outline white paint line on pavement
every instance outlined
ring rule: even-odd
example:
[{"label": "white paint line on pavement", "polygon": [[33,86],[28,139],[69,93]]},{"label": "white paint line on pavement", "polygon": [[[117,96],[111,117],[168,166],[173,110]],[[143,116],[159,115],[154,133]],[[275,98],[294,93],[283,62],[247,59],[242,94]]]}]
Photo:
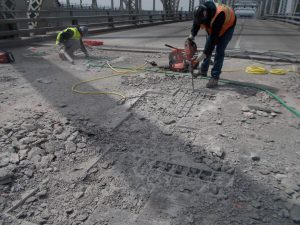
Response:
[{"label": "white paint line on pavement", "polygon": [[242,36],[242,32],[244,27],[245,20],[243,18],[240,28],[239,35],[234,48],[237,49],[241,48],[240,47],[240,44]]},{"label": "white paint line on pavement", "polygon": [[241,48],[240,47],[241,36],[240,34],[234,48],[237,49]]}]

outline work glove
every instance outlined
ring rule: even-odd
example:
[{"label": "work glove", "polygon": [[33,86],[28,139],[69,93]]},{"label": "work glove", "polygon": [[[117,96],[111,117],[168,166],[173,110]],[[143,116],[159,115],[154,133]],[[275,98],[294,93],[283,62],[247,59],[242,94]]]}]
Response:
[{"label": "work glove", "polygon": [[191,34],[190,34],[187,39],[191,41],[195,40],[194,39],[194,36]]},{"label": "work glove", "polygon": [[199,54],[196,58],[196,61],[201,62],[207,57],[206,54],[202,53],[203,54]]}]

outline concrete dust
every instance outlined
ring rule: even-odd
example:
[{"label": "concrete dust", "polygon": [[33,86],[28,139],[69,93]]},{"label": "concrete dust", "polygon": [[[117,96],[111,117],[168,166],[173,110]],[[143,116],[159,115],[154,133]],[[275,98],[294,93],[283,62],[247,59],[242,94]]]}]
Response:
[{"label": "concrete dust", "polygon": [[[159,225],[218,224],[222,225],[255,224],[293,225],[299,222],[300,183],[299,150],[300,121],[265,93],[253,89],[221,84],[219,88],[211,90],[205,88],[206,80],[195,79],[195,92],[193,92],[189,75],[169,76],[150,68],[83,85],[81,89],[96,91],[116,90],[129,98],[125,104],[118,104],[118,98],[108,95],[80,95],[71,91],[71,86],[80,81],[111,75],[112,71],[104,65],[107,60],[116,67],[136,67],[144,64],[144,58],[160,58],[162,63],[168,59],[165,54],[154,55],[148,54],[104,51],[97,47],[89,49],[93,58],[86,59],[80,55],[76,56],[76,65],[72,66],[66,62],[59,61],[57,54],[49,45],[34,50],[47,53],[34,57],[35,61],[22,55],[25,48],[15,49],[16,63],[1,67],[0,86],[0,224],[5,224],[105,225]],[[286,87],[286,98],[296,104],[300,77],[292,73],[282,77],[268,76],[250,76],[241,71],[237,73],[222,73],[223,78],[268,85],[279,92]],[[229,63],[244,66],[250,64],[247,60],[231,59]]]}]

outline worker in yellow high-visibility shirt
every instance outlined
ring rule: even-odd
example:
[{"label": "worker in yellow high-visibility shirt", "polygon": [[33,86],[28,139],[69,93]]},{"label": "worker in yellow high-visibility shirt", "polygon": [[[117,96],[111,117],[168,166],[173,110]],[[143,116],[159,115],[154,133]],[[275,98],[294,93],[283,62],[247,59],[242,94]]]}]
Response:
[{"label": "worker in yellow high-visibility shirt", "polygon": [[58,33],[56,41],[56,44],[60,46],[60,50],[59,55],[62,60],[66,60],[67,59],[70,63],[74,64],[74,52],[79,49],[81,49],[88,58],[89,55],[83,43],[82,38],[83,36],[87,35],[88,31],[88,28],[84,26],[80,26],[82,27],[69,27],[62,31]]}]

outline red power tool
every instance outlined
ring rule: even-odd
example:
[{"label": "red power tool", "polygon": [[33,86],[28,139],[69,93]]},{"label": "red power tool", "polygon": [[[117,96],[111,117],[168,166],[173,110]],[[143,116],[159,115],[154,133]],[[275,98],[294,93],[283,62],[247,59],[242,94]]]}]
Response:
[{"label": "red power tool", "polygon": [[197,51],[197,46],[195,42],[191,40],[186,40],[185,43],[184,49],[182,49],[176,48],[167,44],[164,45],[172,49],[172,51],[169,55],[169,69],[175,72],[188,72],[191,70],[189,69],[191,63],[193,69],[195,69],[198,67],[199,63],[194,57],[196,55]]},{"label": "red power tool", "polygon": [[8,52],[0,50],[0,64],[9,63],[13,63],[15,60],[13,54],[10,52]]}]

